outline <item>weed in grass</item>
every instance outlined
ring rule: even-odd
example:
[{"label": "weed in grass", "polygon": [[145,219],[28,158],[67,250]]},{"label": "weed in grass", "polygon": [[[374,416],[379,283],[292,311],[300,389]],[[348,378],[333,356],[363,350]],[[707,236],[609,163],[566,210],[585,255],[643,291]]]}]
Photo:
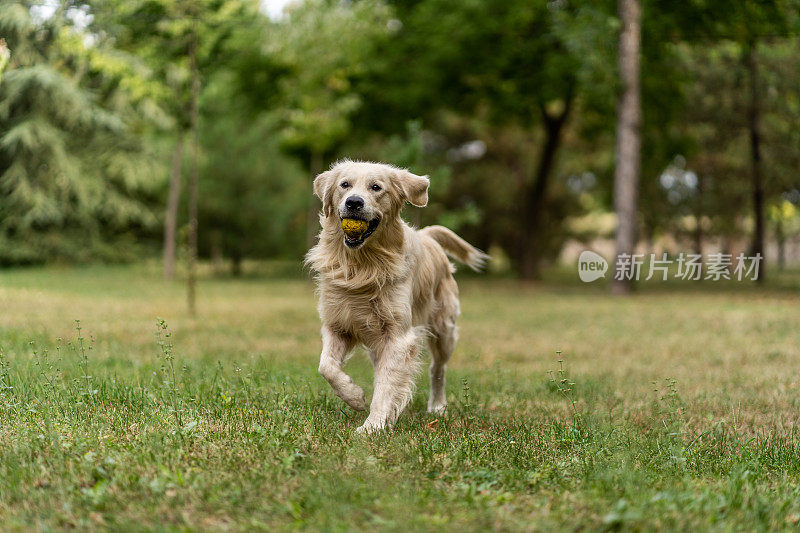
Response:
[{"label": "weed in grass", "polygon": [[577,405],[577,399],[575,395],[575,390],[576,383],[570,380],[564,365],[564,360],[562,357],[562,350],[556,351],[558,366],[556,373],[552,370],[548,370],[548,374],[550,382],[554,389],[566,399],[570,403],[573,420],[573,424],[576,428],[581,426],[582,421],[582,417]]},{"label": "weed in grass", "polygon": [[[85,340],[82,333],[83,329],[80,320],[75,320],[75,330],[77,334],[77,345],[73,345],[73,349],[77,351],[79,356],[78,360],[82,373],[81,379],[82,379],[84,390],[83,394],[87,403],[91,404],[94,400],[95,395],[99,391],[93,387],[92,382],[93,377],[89,372],[89,360]],[[94,340],[92,337],[89,342],[88,351],[93,350]]]},{"label": "weed in grass", "polygon": [[10,365],[3,353],[2,349],[0,349],[0,402],[2,402],[0,406],[5,412],[5,416],[2,418],[7,419],[8,414],[12,409],[15,400],[13,395],[14,389],[12,382],[10,370]]},{"label": "weed in grass", "polygon": [[682,438],[686,432],[686,423],[685,414],[686,404],[678,392],[677,384],[677,380],[670,378],[665,379],[665,390],[663,391],[658,389],[657,383],[654,382],[654,392],[656,395],[656,400],[654,404],[653,413],[654,419],[660,421],[663,429],[667,435],[677,438]]},{"label": "weed in grass", "polygon": [[[55,408],[59,411],[62,416],[66,415],[65,403],[62,392],[63,388],[56,383],[56,379],[60,377],[60,373],[49,359],[48,354],[48,350],[45,348],[40,352],[35,349],[32,349],[34,363],[38,369],[37,377],[41,378],[41,385],[39,388],[42,395],[42,399],[50,401]],[[35,344],[31,342],[31,348]]]},{"label": "weed in grass", "polygon": [[156,333],[157,344],[160,349],[159,357],[161,361],[158,372],[162,400],[171,414],[175,424],[174,431],[182,440],[186,434],[195,429],[198,424],[196,420],[185,423],[186,403],[179,385],[175,362],[174,346],[171,340],[172,335],[165,320],[158,318]]},{"label": "weed in grass", "polygon": [[458,402],[458,419],[465,429],[469,429],[472,425],[475,419],[475,405],[469,382],[466,378],[462,380],[462,394]]},{"label": "weed in grass", "polygon": [[3,351],[0,349],[0,396],[7,397],[11,390],[13,390],[13,386],[11,383],[10,370],[10,366],[4,355]]}]

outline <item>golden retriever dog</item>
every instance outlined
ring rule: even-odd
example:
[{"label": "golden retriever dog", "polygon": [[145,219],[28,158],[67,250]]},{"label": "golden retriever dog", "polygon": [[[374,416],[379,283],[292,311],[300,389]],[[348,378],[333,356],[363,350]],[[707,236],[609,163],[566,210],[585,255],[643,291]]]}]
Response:
[{"label": "golden retriever dog", "polygon": [[445,366],[454,349],[457,337],[456,320],[459,314],[458,287],[453,277],[454,269],[447,255],[478,271],[489,257],[446,228],[434,225],[417,231],[401,219],[400,213],[405,201],[421,208],[428,203],[429,178],[385,164],[343,160],[315,178],[313,189],[323,204],[319,242],[307,253],[306,262],[314,272],[318,283],[319,311],[322,324],[322,348],[319,371],[340,398],[358,412],[367,408],[364,392],[342,369],[354,346],[363,345],[368,349],[374,368],[374,390],[368,417],[358,431],[369,432],[390,428],[410,400],[420,361],[420,347],[426,339],[431,353],[429,412],[442,413],[446,408],[445,385]]}]

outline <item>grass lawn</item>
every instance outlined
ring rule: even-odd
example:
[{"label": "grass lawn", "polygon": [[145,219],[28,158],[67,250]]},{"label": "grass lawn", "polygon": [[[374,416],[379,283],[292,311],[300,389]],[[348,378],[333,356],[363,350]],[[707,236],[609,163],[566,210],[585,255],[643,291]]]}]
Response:
[{"label": "grass lawn", "polygon": [[[509,280],[462,278],[461,340],[448,371],[449,414],[441,419],[424,413],[428,385],[422,375],[414,400],[392,433],[359,438],[352,433],[366,415],[347,409],[316,372],[319,327],[311,282],[298,278],[203,279],[199,290],[199,316],[187,318],[182,285],[162,282],[154,266],[11,270],[0,273],[0,526],[3,530],[54,529],[196,530],[307,529],[461,530],[690,529],[746,530],[793,529],[800,525],[800,294],[795,287],[768,288],[698,285],[648,286],[629,299],[612,298],[599,288],[557,281],[529,286]],[[370,396],[372,371],[364,356],[355,356],[347,368]]]}]

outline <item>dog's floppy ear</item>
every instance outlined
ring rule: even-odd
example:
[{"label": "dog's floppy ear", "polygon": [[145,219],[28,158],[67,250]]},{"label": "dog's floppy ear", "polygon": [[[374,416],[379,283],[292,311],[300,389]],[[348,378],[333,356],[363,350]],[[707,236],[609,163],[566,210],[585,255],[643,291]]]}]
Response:
[{"label": "dog's floppy ear", "polygon": [[331,184],[334,177],[333,171],[329,170],[320,174],[314,179],[313,186],[314,194],[319,197],[323,204],[323,211],[326,216],[330,216],[333,212],[332,199],[332,189]]},{"label": "dog's floppy ear", "polygon": [[430,182],[427,176],[418,176],[406,170],[400,170],[397,175],[397,179],[403,194],[405,200],[417,207],[423,207],[427,205],[428,201],[428,190]]}]

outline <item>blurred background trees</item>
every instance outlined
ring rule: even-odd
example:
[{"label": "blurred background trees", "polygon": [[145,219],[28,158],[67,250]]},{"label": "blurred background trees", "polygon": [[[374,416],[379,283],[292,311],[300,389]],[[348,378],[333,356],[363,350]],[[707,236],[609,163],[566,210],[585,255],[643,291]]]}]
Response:
[{"label": "blurred background trees", "polygon": [[[239,274],[245,258],[300,258],[313,236],[319,205],[309,190],[312,176],[339,157],[377,159],[411,167],[432,177],[430,206],[407,214],[415,224],[444,223],[487,250],[517,275],[533,279],[577,243],[601,248],[613,239],[616,108],[619,94],[618,47],[621,25],[615,1],[441,0],[296,0],[271,18],[258,0],[1,0],[0,33],[10,52],[0,83],[0,261],[8,265],[55,261],[125,260],[164,255],[166,275],[173,275],[177,244],[186,241],[189,218],[187,186],[192,166],[192,57],[196,57],[197,93],[198,248],[200,255]],[[800,20],[797,2],[673,2],[641,1],[641,171],[635,233],[640,250],[761,252],[777,263],[795,260],[800,194]]]},{"label": "blurred background trees", "polygon": [[91,46],[74,25],[85,10],[58,8],[50,17],[37,17],[34,6],[6,2],[0,12],[0,31],[12,53],[0,89],[0,261],[6,263],[30,263],[48,260],[135,259],[134,247],[139,236],[147,235],[158,221],[150,206],[157,201],[160,184],[152,177],[160,172],[157,158],[152,157],[143,132],[148,122],[158,120],[157,115],[149,112],[143,100],[148,80],[139,76],[114,50]]}]

